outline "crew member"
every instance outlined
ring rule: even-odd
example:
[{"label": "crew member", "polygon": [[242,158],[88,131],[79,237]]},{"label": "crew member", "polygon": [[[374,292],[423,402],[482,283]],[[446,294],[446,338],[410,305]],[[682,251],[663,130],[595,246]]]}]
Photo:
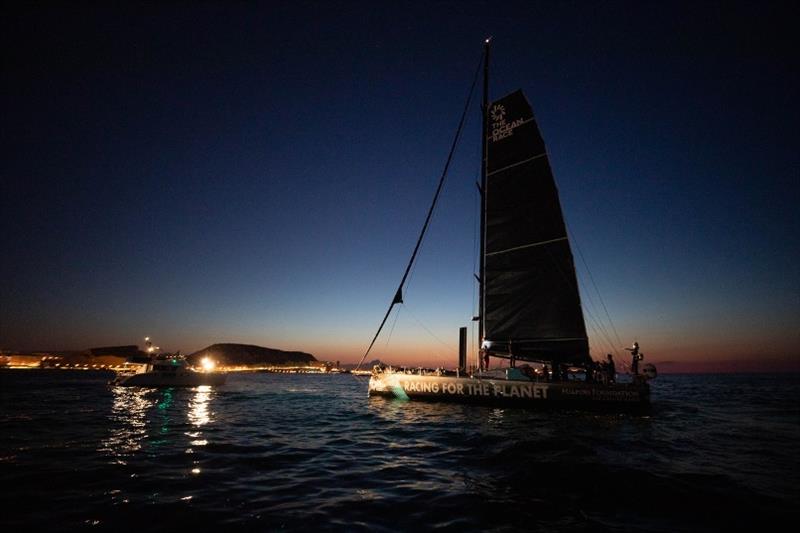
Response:
[{"label": "crew member", "polygon": [[613,359],[612,354],[608,353],[607,356],[607,362],[606,367],[608,379],[608,383],[614,383],[615,381],[616,372],[615,363]]},{"label": "crew member", "polygon": [[631,371],[634,376],[638,374],[638,369],[639,361],[643,359],[643,354],[640,353],[639,348],[638,342],[635,341],[631,348],[626,348],[627,351],[631,351],[632,357],[631,367]]}]

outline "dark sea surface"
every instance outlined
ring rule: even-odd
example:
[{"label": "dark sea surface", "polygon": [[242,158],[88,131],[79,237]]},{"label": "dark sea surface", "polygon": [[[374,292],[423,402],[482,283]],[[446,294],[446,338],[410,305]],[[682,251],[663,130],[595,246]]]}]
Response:
[{"label": "dark sea surface", "polygon": [[347,375],[231,374],[224,388],[150,389],[108,387],[109,373],[70,371],[1,371],[0,376],[0,530],[171,531],[175,530],[260,531],[289,530],[400,531],[440,529],[454,531],[766,531],[787,519],[796,524],[800,516],[800,375],[663,375],[653,382],[653,407],[649,415],[550,412],[366,398],[366,380]]}]

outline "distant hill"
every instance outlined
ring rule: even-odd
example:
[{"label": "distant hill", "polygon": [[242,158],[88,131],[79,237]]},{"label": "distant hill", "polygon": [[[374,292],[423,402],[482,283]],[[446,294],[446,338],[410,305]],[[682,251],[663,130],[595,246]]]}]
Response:
[{"label": "distant hill", "polygon": [[251,345],[228,343],[220,343],[211,345],[188,356],[187,359],[193,364],[197,364],[204,357],[208,356],[219,364],[228,366],[243,365],[251,366],[267,364],[278,365],[306,364],[317,362],[316,358],[308,353],[296,351],[287,351]]}]

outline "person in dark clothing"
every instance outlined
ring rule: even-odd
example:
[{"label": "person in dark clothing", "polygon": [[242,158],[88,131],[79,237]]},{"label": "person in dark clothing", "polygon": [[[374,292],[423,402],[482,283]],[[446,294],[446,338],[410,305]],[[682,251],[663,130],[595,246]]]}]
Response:
[{"label": "person in dark clothing", "polygon": [[552,381],[559,382],[563,380],[562,371],[562,365],[555,359],[552,363]]},{"label": "person in dark clothing", "polygon": [[615,363],[613,359],[612,354],[607,354],[607,361],[606,368],[608,376],[608,383],[614,383],[615,381],[616,372]]}]

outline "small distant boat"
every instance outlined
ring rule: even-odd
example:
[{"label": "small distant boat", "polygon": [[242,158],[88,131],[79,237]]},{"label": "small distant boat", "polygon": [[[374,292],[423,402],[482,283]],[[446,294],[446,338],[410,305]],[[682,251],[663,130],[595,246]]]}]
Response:
[{"label": "small distant boat", "polygon": [[183,355],[162,353],[153,355],[155,350],[148,336],[146,339],[148,355],[130,360],[125,364],[125,368],[118,372],[111,384],[118,386],[165,387],[189,387],[205,385],[218,386],[224,384],[227,378],[227,373],[213,371],[213,363],[204,364],[202,369],[196,369],[191,366]]},{"label": "small distant boat", "polygon": [[[481,171],[481,229],[478,316],[480,367],[468,372],[466,361],[466,328],[461,328],[459,371],[397,369],[380,365],[372,369],[368,394],[415,400],[492,403],[528,407],[603,407],[615,410],[648,406],[650,399],[649,380],[657,376],[655,367],[649,363],[638,373],[634,364],[630,382],[617,382],[611,361],[602,367],[591,358],[573,259],[556,187],[541,134],[528,101],[521,89],[490,103],[488,96],[489,39],[484,53],[483,135],[483,161]],[[362,361],[366,358],[394,305],[403,303],[403,287],[422,240],[447,171],[446,167],[412,257],[388,310]],[[490,356],[509,360],[509,368],[489,369]],[[520,360],[537,366],[527,364],[516,367]],[[637,343],[633,356],[639,356]]]}]

